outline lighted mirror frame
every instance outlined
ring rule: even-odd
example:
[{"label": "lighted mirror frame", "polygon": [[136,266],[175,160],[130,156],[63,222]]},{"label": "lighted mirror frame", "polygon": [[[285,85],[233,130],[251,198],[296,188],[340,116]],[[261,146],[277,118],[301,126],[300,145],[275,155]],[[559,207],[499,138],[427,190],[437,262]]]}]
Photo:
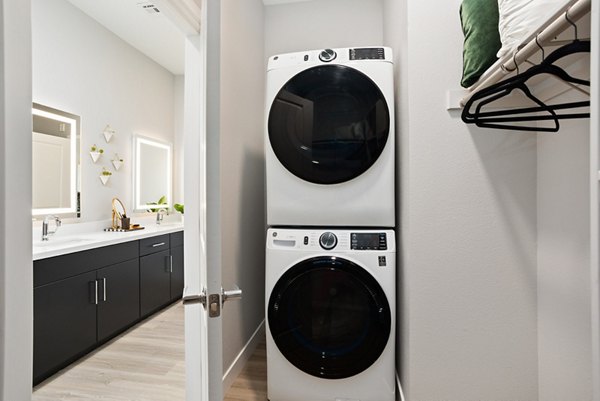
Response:
[{"label": "lighted mirror frame", "polygon": [[141,174],[143,174],[141,163],[141,151],[142,145],[146,145],[155,147],[159,149],[164,149],[167,153],[167,160],[163,168],[166,169],[167,185],[164,192],[167,198],[167,203],[162,205],[161,208],[170,208],[173,203],[172,198],[172,184],[173,180],[172,173],[172,145],[169,143],[160,141],[139,135],[134,135],[133,139],[134,143],[134,205],[133,207],[134,211],[139,212],[146,211],[152,209],[156,209],[157,205],[142,203],[141,198]]},{"label": "lighted mirror frame", "polygon": [[49,208],[32,208],[32,216],[43,216],[51,214],[63,217],[80,217],[80,211],[78,205],[78,193],[80,190],[80,176],[78,173],[79,154],[80,150],[78,145],[80,137],[80,116],[79,116],[33,102],[32,112],[32,116],[40,116],[69,124],[70,128],[69,138],[70,142],[70,152],[69,156],[70,174],[69,203],[69,207]]}]

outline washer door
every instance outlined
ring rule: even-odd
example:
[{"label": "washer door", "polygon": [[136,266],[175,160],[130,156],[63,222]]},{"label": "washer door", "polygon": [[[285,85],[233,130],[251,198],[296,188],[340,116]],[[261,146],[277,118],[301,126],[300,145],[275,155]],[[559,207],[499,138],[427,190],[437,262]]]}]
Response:
[{"label": "washer door", "polygon": [[277,94],[271,106],[268,121],[268,129],[270,142],[275,154],[281,163],[294,175],[309,182],[320,184],[332,184],[344,182],[359,176],[374,164],[384,149],[389,134],[390,118],[387,102],[376,84],[365,74],[353,68],[339,65],[327,65],[315,67],[302,71],[287,82]]},{"label": "washer door", "polygon": [[271,294],[268,307],[268,322],[271,334],[277,347],[290,363],[305,373],[321,378],[338,379],[350,377],[359,373],[370,367],[379,357],[385,348],[389,339],[391,330],[391,311],[386,297],[381,287],[371,275],[355,263],[338,257],[316,257],[299,263],[287,271],[276,284]]}]

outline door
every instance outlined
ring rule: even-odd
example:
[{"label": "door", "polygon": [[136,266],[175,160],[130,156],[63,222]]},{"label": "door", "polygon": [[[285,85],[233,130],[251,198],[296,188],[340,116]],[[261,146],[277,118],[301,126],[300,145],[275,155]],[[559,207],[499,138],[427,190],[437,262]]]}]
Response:
[{"label": "door", "polygon": [[288,361],[302,371],[310,375],[326,379],[341,379],[351,377],[367,369],[380,357],[388,342],[391,332],[391,309],[384,291],[375,278],[360,266],[353,262],[340,257],[324,256],[303,260],[285,272],[275,285],[269,298],[267,317],[270,331],[277,348]]},{"label": "door", "polygon": [[142,317],[147,316],[170,302],[170,250],[163,251],[140,257],[139,261],[140,273],[140,313]]},{"label": "door", "polygon": [[[187,36],[186,45],[186,55],[184,101],[184,161],[184,185],[186,208],[184,232],[184,281],[186,377],[186,401],[219,401],[223,399],[222,324],[220,316],[210,317],[203,303],[210,304],[203,295],[219,297],[221,290],[220,184],[219,180],[220,148],[219,134],[220,124],[220,87],[219,80],[220,58],[220,0],[203,0],[200,35]],[[215,307],[220,307],[220,302],[216,302]]]},{"label": "door", "polygon": [[279,161],[294,175],[306,181],[318,184],[335,184],[348,181],[359,176],[371,167],[382,153],[388,138],[390,126],[390,117],[387,103],[383,94],[375,83],[365,74],[351,67],[339,65],[321,65],[304,70],[293,77],[280,89],[271,106],[268,118],[268,133],[270,145]]},{"label": "door", "polygon": [[95,345],[96,341],[96,305],[99,297],[96,279],[96,272],[93,271],[35,288],[34,293],[34,346],[34,382],[36,383],[45,378],[49,372],[61,365],[65,365],[70,359],[80,355]]},{"label": "door", "polygon": [[139,270],[139,263],[137,259],[132,260],[106,267],[97,271],[97,279],[99,287],[99,300],[97,312],[97,325],[98,341],[102,341],[132,324],[138,320],[140,316],[140,302],[139,293],[140,289]]}]

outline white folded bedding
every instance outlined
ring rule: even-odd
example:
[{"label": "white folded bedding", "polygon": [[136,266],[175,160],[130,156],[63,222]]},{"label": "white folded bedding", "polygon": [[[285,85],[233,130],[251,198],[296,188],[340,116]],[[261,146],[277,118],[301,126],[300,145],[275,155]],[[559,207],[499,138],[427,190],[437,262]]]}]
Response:
[{"label": "white folded bedding", "polygon": [[573,0],[498,0],[499,12],[499,32],[502,45],[501,49],[497,52],[497,57],[501,58],[516,51],[518,47],[526,38],[535,33],[546,20],[551,17],[554,13],[567,4],[573,2]]}]

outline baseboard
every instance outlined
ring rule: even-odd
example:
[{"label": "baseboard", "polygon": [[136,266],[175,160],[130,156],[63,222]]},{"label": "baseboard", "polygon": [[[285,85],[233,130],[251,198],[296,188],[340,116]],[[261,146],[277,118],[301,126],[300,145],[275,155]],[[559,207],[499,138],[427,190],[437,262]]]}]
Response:
[{"label": "baseboard", "polygon": [[234,360],[223,376],[223,394],[226,394],[233,383],[255,350],[258,344],[263,337],[265,332],[265,323],[264,319],[259,325],[248,341]]}]

